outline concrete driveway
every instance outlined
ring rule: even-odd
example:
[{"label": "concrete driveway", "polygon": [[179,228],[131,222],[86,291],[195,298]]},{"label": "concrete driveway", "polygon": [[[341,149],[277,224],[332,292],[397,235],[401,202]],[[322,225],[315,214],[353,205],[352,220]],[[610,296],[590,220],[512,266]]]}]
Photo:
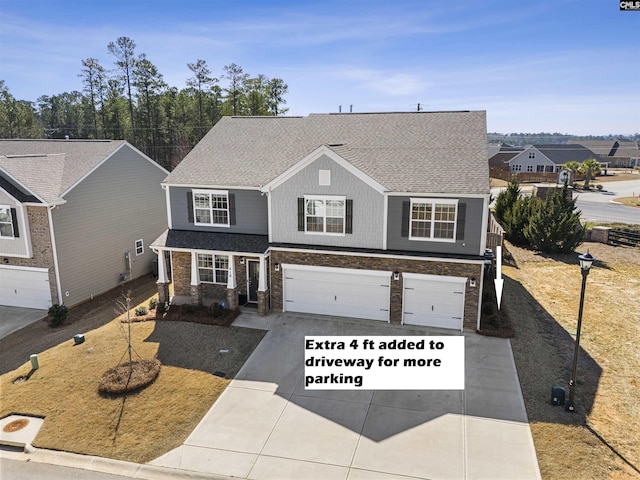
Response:
[{"label": "concrete driveway", "polygon": [[0,339],[1,339],[18,330],[47,316],[47,310],[34,309],[28,308],[5,306],[0,306]]},{"label": "concrete driveway", "polygon": [[303,383],[304,335],[443,335],[442,331],[402,327],[377,322],[293,314],[273,314],[265,318],[243,313],[233,325],[269,329],[267,334],[238,374],[182,446],[151,462],[155,465],[250,479],[392,480],[397,479],[540,479],[540,474],[509,340],[465,334],[466,378],[464,391],[305,391]]}]

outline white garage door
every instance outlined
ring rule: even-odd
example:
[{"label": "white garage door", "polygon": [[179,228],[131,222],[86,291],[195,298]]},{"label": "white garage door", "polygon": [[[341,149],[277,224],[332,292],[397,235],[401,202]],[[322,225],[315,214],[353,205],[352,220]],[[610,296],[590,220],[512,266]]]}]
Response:
[{"label": "white garage door", "polygon": [[294,265],[283,265],[283,303],[285,311],[341,316],[388,321],[389,317],[390,288],[391,272]]},{"label": "white garage door", "polygon": [[51,305],[51,297],[48,273],[46,269],[6,266],[0,266],[0,305],[42,309],[48,309]]},{"label": "white garage door", "polygon": [[464,313],[464,295],[467,278],[429,275],[403,274],[404,287],[403,302],[403,323],[417,325],[462,330]]}]

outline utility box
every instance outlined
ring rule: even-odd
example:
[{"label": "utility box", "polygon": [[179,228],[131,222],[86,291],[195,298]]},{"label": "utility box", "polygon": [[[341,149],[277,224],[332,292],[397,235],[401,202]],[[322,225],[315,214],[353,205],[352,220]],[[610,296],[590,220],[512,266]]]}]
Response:
[{"label": "utility box", "polygon": [[566,391],[564,387],[553,386],[551,392],[551,404],[557,406],[561,406],[565,404],[565,399]]},{"label": "utility box", "polygon": [[85,339],[84,334],[77,334],[73,336],[74,341],[74,345],[78,345],[84,343]]}]

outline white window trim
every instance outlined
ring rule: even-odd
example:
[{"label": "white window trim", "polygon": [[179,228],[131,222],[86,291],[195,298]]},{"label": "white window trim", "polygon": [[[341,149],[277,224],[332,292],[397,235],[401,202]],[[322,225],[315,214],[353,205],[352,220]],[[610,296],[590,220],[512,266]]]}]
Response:
[{"label": "white window trim", "polygon": [[[11,236],[0,236],[1,239],[10,240],[16,239],[13,223],[14,220],[12,216],[12,211],[11,211],[13,207],[11,205],[1,204],[0,205],[0,209],[4,209],[8,210],[9,220],[8,225],[10,226],[11,230]],[[7,224],[7,222],[3,222],[3,224]]]},{"label": "white window trim", "polygon": [[[194,225],[199,225],[219,227],[230,227],[229,195],[229,190],[207,190],[193,189],[192,192],[193,214]],[[198,194],[202,194],[209,195],[210,200],[211,202],[211,195],[222,195],[226,196],[227,202],[227,206],[226,210],[227,214],[227,223],[211,223],[199,222],[197,218],[196,209],[197,211],[195,197]],[[213,210],[223,210],[221,209],[213,209],[213,207],[209,207],[211,218],[213,221]]]},{"label": "white window trim", "polygon": [[[420,198],[410,198],[409,223],[409,240],[450,243],[455,243],[457,234],[458,208],[458,199],[421,198]],[[435,211],[435,205],[442,205],[440,204],[455,205],[455,217],[453,221],[453,236],[451,239],[445,238],[434,238],[434,229],[436,221],[434,217]],[[432,205],[432,219],[430,222],[431,226],[430,231],[430,237],[420,237],[412,235],[412,222],[413,224],[412,213],[414,204],[424,204],[428,203]]]},{"label": "white window trim", "polygon": [[[227,273],[227,281],[223,282],[217,282],[216,279],[217,278],[216,273],[218,271],[225,271],[225,269],[216,268],[216,257],[226,257],[228,265],[230,265],[230,255],[220,255],[208,253],[197,253],[196,263],[198,270],[198,282],[206,284],[227,285],[228,283],[229,268],[226,269]],[[209,270],[212,270],[213,278],[213,282],[205,281],[200,278],[200,269],[209,269],[208,267],[199,267],[199,256],[212,256],[212,266]]]},{"label": "white window trim", "polygon": [[[304,195],[304,220],[305,234],[313,235],[334,236],[346,236],[346,196],[337,196],[315,195]],[[326,212],[326,200],[338,201],[342,201],[344,209],[342,233],[336,232],[326,232],[326,223],[327,217]],[[325,202],[325,205],[323,221],[323,232],[308,231],[307,224],[307,200],[320,200]],[[338,217],[330,217],[333,218],[340,218]]]},{"label": "white window trim", "polygon": [[[136,240],[134,245],[135,249],[136,255],[137,256],[144,254],[144,241],[143,239],[139,239],[137,240]],[[138,253],[139,248],[141,251]]]}]

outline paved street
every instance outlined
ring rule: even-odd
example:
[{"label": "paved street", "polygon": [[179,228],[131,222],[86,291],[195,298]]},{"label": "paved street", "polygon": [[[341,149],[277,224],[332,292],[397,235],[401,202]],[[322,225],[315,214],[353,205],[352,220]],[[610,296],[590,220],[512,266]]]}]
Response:
[{"label": "paved street", "polygon": [[596,190],[589,192],[580,193],[575,196],[577,199],[576,205],[582,212],[581,219],[586,220],[605,222],[618,222],[630,224],[640,224],[640,209],[626,206],[613,202],[613,198],[620,197],[628,197],[640,195],[640,177],[638,180],[615,182],[608,182],[603,184],[606,191],[600,192]]}]

